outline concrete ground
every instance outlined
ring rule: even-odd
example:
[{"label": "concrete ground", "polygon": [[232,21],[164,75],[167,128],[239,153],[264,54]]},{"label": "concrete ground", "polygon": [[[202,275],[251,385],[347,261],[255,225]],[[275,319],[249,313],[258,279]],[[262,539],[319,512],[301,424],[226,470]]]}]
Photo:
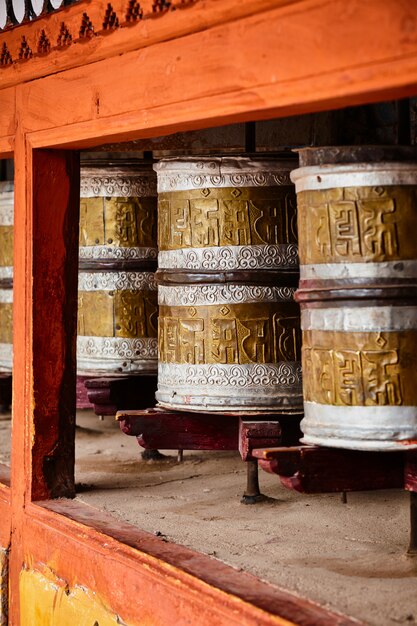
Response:
[{"label": "concrete ground", "polygon": [[[79,412],[76,440],[78,499],[152,533],[161,533],[170,541],[177,542],[210,555],[237,568],[245,569],[263,579],[359,619],[372,626],[394,626],[400,624],[417,624],[417,560],[406,556],[409,527],[408,494],[398,490],[348,494],[348,504],[343,504],[339,495],[302,495],[288,490],[280,485],[277,477],[260,472],[261,488],[269,500],[255,506],[243,506],[239,501],[245,482],[245,469],[237,453],[184,452],[184,462],[178,465],[174,451],[169,460],[161,462],[142,461],[135,438],[123,435],[110,417],[101,421],[89,411]],[[7,462],[10,422],[4,419],[0,421],[0,462]]]}]

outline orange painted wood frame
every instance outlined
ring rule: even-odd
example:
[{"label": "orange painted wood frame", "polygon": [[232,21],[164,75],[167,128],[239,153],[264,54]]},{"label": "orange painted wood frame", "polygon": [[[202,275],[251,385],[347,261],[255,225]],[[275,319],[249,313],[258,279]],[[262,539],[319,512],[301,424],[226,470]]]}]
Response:
[{"label": "orange painted wood frame", "polygon": [[[162,624],[298,624],[349,625],[350,621],[189,550],[162,541],[69,499],[74,494],[75,332],[79,168],[77,150],[110,142],[130,140],[236,122],[309,112],[417,94],[417,18],[414,0],[292,0],[197,0],[151,17],[152,3],[142,3],[149,19],[105,30],[105,11],[108,3],[83,1],[73,7],[0,35],[0,52],[6,46],[10,58],[0,69],[0,158],[15,157],[14,383],[11,488],[5,471],[0,467],[0,543],[7,548],[12,533],[10,560],[10,626],[19,626],[19,575],[23,567],[49,567],[71,583],[89,586],[129,623]],[[44,30],[50,44],[18,62],[23,35],[33,48]],[[79,42],[83,14],[88,12],[94,33]],[[63,22],[73,38],[69,45],[57,45]],[[113,2],[115,11],[126,17],[128,1]]]}]

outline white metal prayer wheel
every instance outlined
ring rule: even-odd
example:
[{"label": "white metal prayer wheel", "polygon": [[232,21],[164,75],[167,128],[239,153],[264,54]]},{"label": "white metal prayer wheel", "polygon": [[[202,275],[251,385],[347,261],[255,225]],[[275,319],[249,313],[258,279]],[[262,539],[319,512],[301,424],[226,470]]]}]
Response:
[{"label": "white metal prayer wheel", "polygon": [[300,150],[301,168],[290,175],[296,184],[299,220],[301,279],[296,298],[300,303],[303,340],[304,419],[301,424],[305,443],[359,450],[405,450],[417,447],[417,386],[415,382],[417,367],[417,194],[417,162],[411,160],[416,152],[409,148],[360,146]]},{"label": "white metal prayer wheel", "polygon": [[154,277],[157,256],[156,237],[156,177],[151,167],[135,164],[84,166],[81,171],[81,199],[78,304],[77,370],[79,375],[117,375],[145,373],[157,373],[157,289]]},{"label": "white metal prayer wheel", "polygon": [[0,182],[0,372],[4,373],[8,373],[12,371],[13,359],[13,350],[12,346],[13,332],[13,234],[14,212],[14,187],[13,182]]},{"label": "white metal prayer wheel", "polygon": [[256,161],[247,158],[186,158],[162,160],[155,168],[158,174],[158,218],[159,268],[157,275],[159,290],[159,354],[157,399],[162,406],[188,411],[299,412],[302,407],[299,308],[292,298],[298,279],[295,196],[289,177],[290,164],[278,160]]}]

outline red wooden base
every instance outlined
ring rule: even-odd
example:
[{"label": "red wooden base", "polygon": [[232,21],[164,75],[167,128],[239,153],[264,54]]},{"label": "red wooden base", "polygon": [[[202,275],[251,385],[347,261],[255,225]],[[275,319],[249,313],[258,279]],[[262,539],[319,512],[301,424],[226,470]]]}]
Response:
[{"label": "red wooden base", "polygon": [[283,416],[257,413],[256,415],[244,416],[238,413],[191,413],[166,410],[157,407],[152,409],[128,411],[120,411],[117,415],[122,430],[125,434],[136,436],[139,444],[146,449],[205,450],[239,450],[243,461],[247,462],[247,485],[241,501],[246,504],[253,504],[264,498],[259,489],[257,460],[252,455],[253,450],[263,446],[274,446],[284,441],[290,445],[298,443],[300,434],[299,426],[302,415]]},{"label": "red wooden base", "polygon": [[77,376],[77,408],[93,408],[95,413],[100,416],[111,416],[116,414],[120,410],[139,408],[144,408],[150,405],[154,404],[157,384],[156,376],[152,375],[148,376],[131,376],[115,378],[111,377],[99,377],[93,378],[85,376]]},{"label": "red wooden base", "polygon": [[397,488],[404,488],[404,453],[380,452],[363,452],[314,446],[296,446],[254,450],[252,455],[259,460],[259,464],[265,471],[278,475],[282,484],[287,487],[303,493],[347,492],[352,491]]},{"label": "red wooden base", "polygon": [[261,414],[243,416],[238,413],[192,413],[166,410],[157,407],[144,410],[119,411],[117,417],[123,432],[129,435],[136,436],[140,445],[145,448],[157,448],[181,450],[239,450],[243,460],[253,459],[251,453],[254,448],[280,443],[283,439],[292,439],[293,444],[298,443],[299,425],[302,415],[292,415],[292,419],[281,423],[281,415]]}]

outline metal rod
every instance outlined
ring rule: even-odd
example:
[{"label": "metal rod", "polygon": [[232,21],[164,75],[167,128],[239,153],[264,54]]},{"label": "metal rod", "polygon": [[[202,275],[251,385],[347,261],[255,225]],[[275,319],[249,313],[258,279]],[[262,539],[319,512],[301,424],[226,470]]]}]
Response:
[{"label": "metal rod", "polygon": [[410,542],[408,550],[408,554],[413,555],[417,555],[417,493],[412,491],[410,493]]},{"label": "metal rod", "polygon": [[177,454],[177,461],[178,463],[182,463],[183,461],[183,451],[182,449],[178,449]]},{"label": "metal rod", "polygon": [[247,484],[246,489],[241,499],[241,503],[246,504],[255,504],[265,499],[265,497],[260,491],[259,485],[258,468],[258,464],[257,460],[246,460],[247,474]]},{"label": "metal rod", "polygon": [[248,153],[256,153],[256,122],[246,122],[245,125],[245,151]]}]

